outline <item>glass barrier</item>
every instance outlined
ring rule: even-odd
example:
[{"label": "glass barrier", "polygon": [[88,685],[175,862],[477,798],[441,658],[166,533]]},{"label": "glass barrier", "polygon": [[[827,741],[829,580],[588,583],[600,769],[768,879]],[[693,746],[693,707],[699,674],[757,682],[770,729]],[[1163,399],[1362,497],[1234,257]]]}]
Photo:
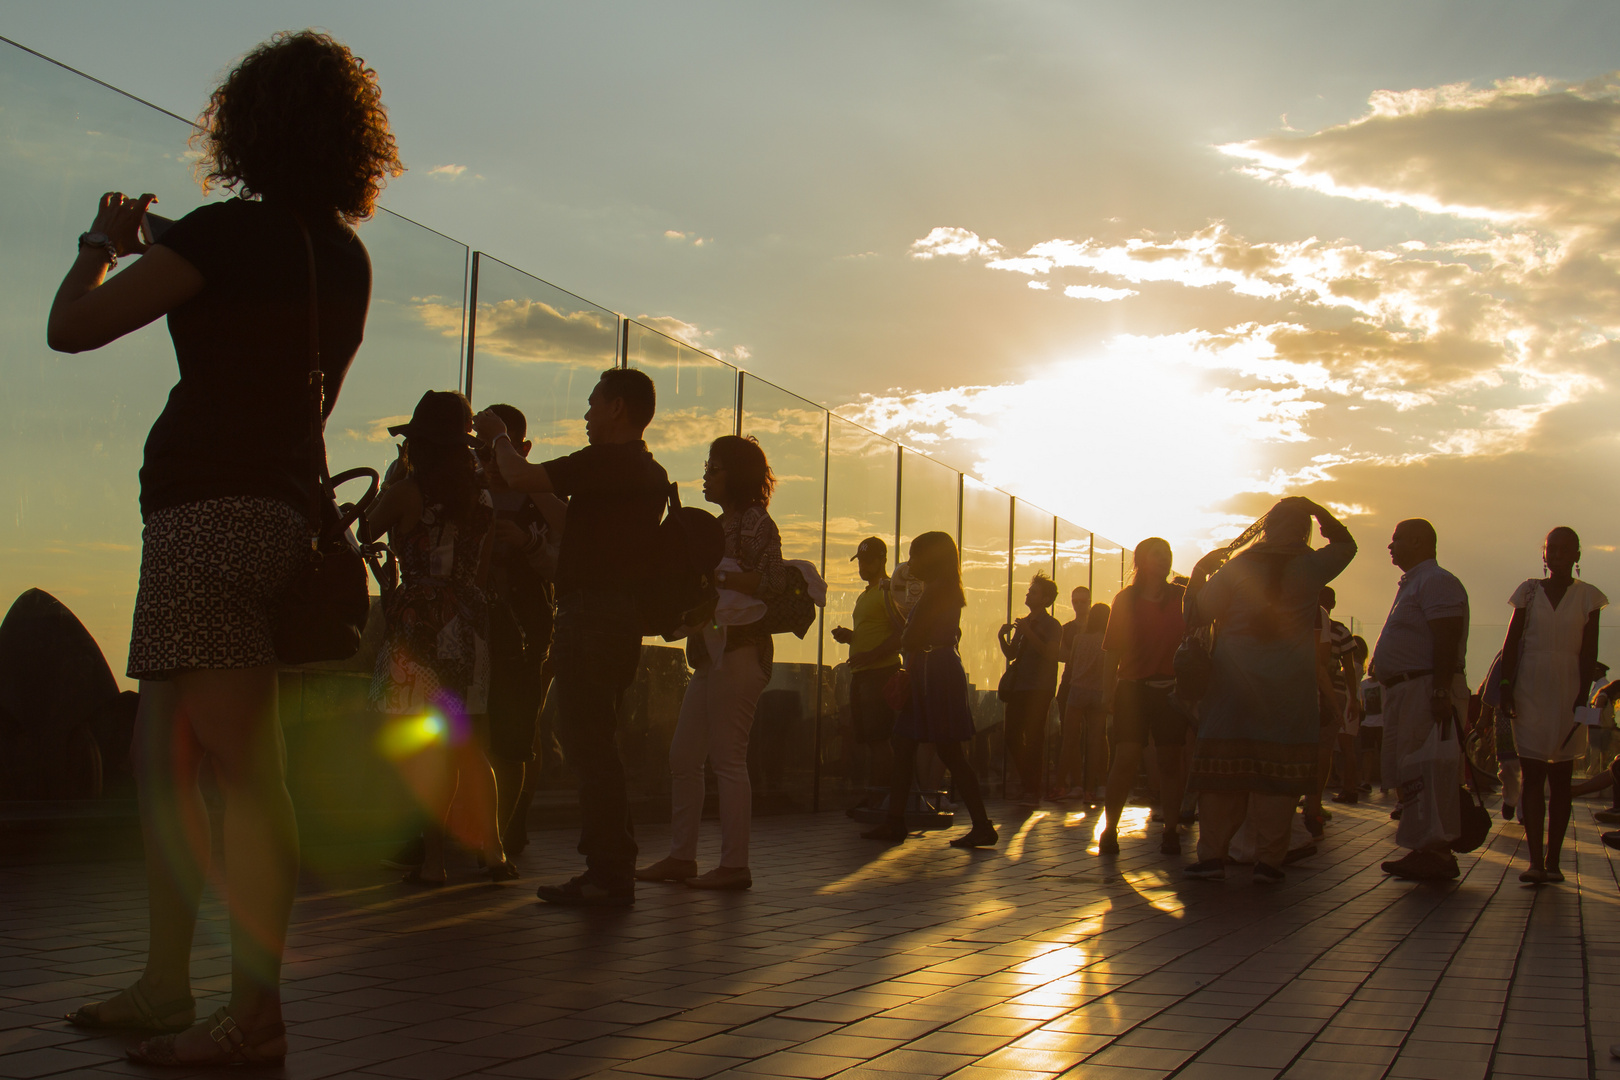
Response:
[{"label": "glass barrier", "polygon": [[645,371],[653,379],[657,392],[657,414],[647,433],[647,445],[675,482],[679,483],[683,505],[702,506],[702,472],[711,440],[736,431],[737,369],[707,354],[632,320],[627,329],[627,366]]},{"label": "glass barrier", "polygon": [[77,355],[54,354],[46,345],[46,320],[55,290],[75,257],[76,237],[91,225],[100,195],[111,188],[159,193],[163,215],[180,217],[202,201],[185,153],[189,124],[8,45],[0,45],[0,191],[0,236],[0,323],[5,337],[4,395],[0,395],[0,445],[11,467],[0,473],[0,496],[8,510],[0,519],[0,599],[6,606],[30,587],[46,590],[69,607],[96,639],[121,686],[133,687],[123,676],[138,571],[141,529],[137,478],[146,434],[178,377],[166,326],[159,321],[100,349]]},{"label": "glass barrier", "polygon": [[963,582],[968,604],[963,616],[961,651],[970,686],[970,702],[974,710],[977,726],[983,731],[995,726],[998,739],[1001,704],[996,696],[997,685],[1007,665],[996,639],[1001,626],[1010,621],[1009,592],[1011,497],[972,478],[964,476],[962,488],[962,534]]},{"label": "glass barrier", "polygon": [[[769,510],[781,533],[784,558],[809,562],[821,573],[823,565],[823,522],[826,487],[827,411],[752,375],[741,374],[741,433],[759,439],[778,482]],[[820,652],[823,630],[821,612],[802,640],[790,634],[776,635],[772,678],[759,702],[750,743],[750,768],[756,803],[761,809],[810,809],[815,799],[816,717],[824,692]]]},{"label": "glass barrier", "polygon": [[916,536],[928,531],[944,531],[959,543],[961,473],[914,451],[902,449],[901,453],[900,476],[900,493],[899,548],[895,555],[896,560],[907,558],[910,543]]},{"label": "glass barrier", "polygon": [[[703,467],[711,440],[736,431],[737,371],[732,366],[632,320],[626,326],[626,358],[628,366],[647,372],[657,390],[657,413],[645,436],[649,448],[679,487],[683,505],[699,506],[718,514],[718,508],[704,503],[701,492]],[[643,820],[667,820],[669,780],[667,752],[689,676],[682,643],[666,643],[658,639],[646,639],[641,670],[621,709],[619,740],[631,793],[639,800],[635,816]]]},{"label": "glass barrier", "polygon": [[1087,612],[1072,610],[1072,591],[1078,587],[1091,588],[1091,533],[1059,517],[1055,523],[1055,537],[1054,552],[1055,570],[1054,577],[1059,589],[1059,600],[1055,610],[1060,620],[1067,622],[1075,618],[1085,619]]},{"label": "glass barrier", "polygon": [[1015,502],[1013,532],[1013,579],[1011,589],[1011,604],[1015,617],[1027,612],[1024,600],[1025,593],[1032,578],[1037,572],[1053,579],[1055,575],[1054,535],[1054,516],[1020,499]]},{"label": "glass barrier", "polygon": [[1112,603],[1124,582],[1123,576],[1125,552],[1119,545],[1101,536],[1093,534],[1093,567],[1092,574],[1093,602]]},{"label": "glass barrier", "polygon": [[[401,216],[381,211],[356,229],[370,256],[373,269],[373,287],[363,343],[348,373],[326,431],[330,470],[335,473],[358,465],[385,471],[396,457],[398,440],[386,433],[388,426],[407,421],[424,390],[457,388],[460,378],[468,247]],[[359,494],[358,482],[344,494]]]},{"label": "glass barrier", "polygon": [[535,444],[530,459],[541,462],[574,452],[586,445],[584,418],[589,395],[602,371],[618,365],[619,318],[613,313],[482,253],[474,254],[472,307],[474,314],[468,349],[468,393],[477,409],[501,402],[520,408],[528,422],[528,438]]},{"label": "glass barrier", "polygon": [[[781,534],[785,558],[809,561],[822,573],[824,501],[826,494],[827,411],[754,375],[742,374],[741,433],[758,439],[778,481],[769,511]],[[790,635],[776,636],[777,661],[815,664],[818,660],[818,628],[813,626],[802,641]]]},{"label": "glass barrier", "polygon": [[[328,428],[332,467],[386,466],[395,454],[385,428],[408,417],[423,390],[461,385],[478,406],[503,400],[524,410],[541,460],[584,445],[582,414],[599,372],[621,362],[650,374],[661,398],[648,441],[690,504],[699,505],[702,468],[711,439],[740,429],[761,439],[780,481],[772,506],[788,555],[821,567],[830,589],[821,622],[802,640],[778,636],[776,673],[760,704],[751,759],[760,811],[806,808],[869,782],[848,721],[846,648],[830,640],[831,627],[847,624],[863,585],[849,556],[866,535],[884,539],[892,567],[917,533],[938,529],[959,537],[968,600],[961,644],[977,724],[976,763],[1000,757],[996,685],[1005,666],[995,635],[1010,614],[1010,577],[1022,585],[1036,568],[1055,574],[1063,592],[1089,578],[1100,601],[1116,594],[1129,557],[1118,546],[1021,504],[1004,494],[638,322],[624,323],[609,311],[400,216],[384,211],[358,229],[372,256],[374,284],[366,337]],[[99,195],[110,186],[159,192],[159,213],[177,218],[202,201],[191,175],[187,123],[22,50],[0,42],[0,182],[8,197],[0,207],[0,316],[7,342],[2,437],[13,460],[30,464],[0,477],[0,495],[12,509],[0,524],[0,600],[38,586],[67,603],[96,638],[115,673],[123,669],[139,559],[138,470],[144,438],[176,377],[172,349],[163,326],[152,325],[100,350],[69,357],[48,351],[43,332],[51,297]],[[375,752],[375,722],[363,703],[370,653],[340,671],[304,669],[283,673],[283,707],[293,788],[301,813],[392,829],[411,814],[397,772]],[[640,675],[623,707],[620,739],[640,819],[654,820],[668,813],[667,745],[689,675],[679,646],[648,641]],[[551,755],[540,802],[566,812],[573,790]]]},{"label": "glass barrier", "polygon": [[850,676],[847,647],[831,639],[833,627],[851,625],[855,601],[866,587],[852,559],[861,540],[871,535],[882,539],[889,550],[889,567],[895,566],[896,508],[898,449],[895,443],[853,423],[832,415],[829,419],[827,468],[826,553],[827,604],[825,609],[822,663],[828,668],[833,692],[823,696],[818,760],[823,806],[849,803],[848,792],[871,784],[866,753],[855,741],[848,699]]}]

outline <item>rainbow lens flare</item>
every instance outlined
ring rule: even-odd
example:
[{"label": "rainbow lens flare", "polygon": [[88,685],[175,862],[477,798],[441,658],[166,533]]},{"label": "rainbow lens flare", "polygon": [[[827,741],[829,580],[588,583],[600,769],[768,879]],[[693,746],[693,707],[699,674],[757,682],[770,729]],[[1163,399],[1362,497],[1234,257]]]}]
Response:
[{"label": "rainbow lens flare", "polygon": [[382,726],[377,735],[377,746],[380,753],[389,760],[398,761],[411,757],[429,748],[442,745],[446,740],[449,733],[449,725],[443,717],[433,712],[418,716],[402,716],[389,719]]}]

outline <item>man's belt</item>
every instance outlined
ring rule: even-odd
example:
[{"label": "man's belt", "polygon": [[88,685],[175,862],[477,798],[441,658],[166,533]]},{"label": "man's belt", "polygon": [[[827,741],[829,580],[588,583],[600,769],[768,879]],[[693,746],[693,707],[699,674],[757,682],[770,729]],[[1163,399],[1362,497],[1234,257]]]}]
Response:
[{"label": "man's belt", "polygon": [[1388,678],[1379,677],[1377,681],[1385,688],[1390,688],[1410,680],[1434,674],[1432,669],[1426,669],[1397,674]]}]

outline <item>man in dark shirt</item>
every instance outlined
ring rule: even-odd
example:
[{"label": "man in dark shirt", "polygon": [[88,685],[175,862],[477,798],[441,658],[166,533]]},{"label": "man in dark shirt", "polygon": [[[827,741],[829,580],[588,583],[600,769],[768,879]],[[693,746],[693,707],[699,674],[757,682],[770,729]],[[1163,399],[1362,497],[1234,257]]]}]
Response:
[{"label": "man in dark shirt", "polygon": [[500,472],[512,489],[554,493],[569,500],[556,573],[557,610],[552,651],[558,707],[558,736],[579,780],[582,831],[578,850],[587,858],[587,872],[561,885],[542,885],[536,894],[547,902],[577,906],[628,906],[634,902],[634,867],[637,850],[629,813],[624,771],[616,745],[616,714],[621,697],[634,678],[641,652],[636,602],[667,496],[668,478],[641,438],[655,411],[655,388],[644,372],[625,369],[605,370],[590,396],[585,418],[589,446],[573,454],[540,464],[530,463],[515,449],[500,417],[486,410],[476,420],[479,435],[491,443]]}]

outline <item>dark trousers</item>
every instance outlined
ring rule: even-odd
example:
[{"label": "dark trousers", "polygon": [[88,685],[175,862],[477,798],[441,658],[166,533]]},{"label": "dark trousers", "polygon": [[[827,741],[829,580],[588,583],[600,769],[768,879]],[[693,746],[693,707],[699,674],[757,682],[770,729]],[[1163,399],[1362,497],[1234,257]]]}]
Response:
[{"label": "dark trousers", "polygon": [[634,602],[627,594],[607,592],[579,592],[559,598],[552,651],[558,707],[557,734],[566,758],[578,780],[582,829],[578,850],[586,859],[589,876],[608,888],[632,888],[637,847],[628,806],[625,773],[615,738],[618,707],[639,666],[640,644]]}]

